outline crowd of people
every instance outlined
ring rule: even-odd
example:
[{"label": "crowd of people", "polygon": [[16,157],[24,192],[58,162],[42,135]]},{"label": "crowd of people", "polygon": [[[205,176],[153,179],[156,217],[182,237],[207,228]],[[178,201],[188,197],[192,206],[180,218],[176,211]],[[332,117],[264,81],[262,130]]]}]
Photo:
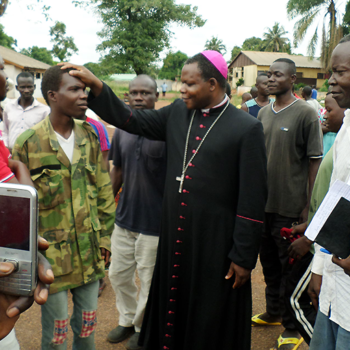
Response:
[{"label": "crowd of people", "polygon": [[[0,141],[0,182],[18,182],[36,187],[39,198],[39,232],[40,237],[39,282],[33,298],[41,305],[42,349],[66,349],[68,329],[68,290],[72,293],[74,306],[70,324],[74,334],[73,349],[95,349],[97,299],[103,289],[106,264],[110,263],[109,278],[115,292],[120,324],[108,333],[108,342],[118,343],[127,339],[126,349],[162,350],[248,350],[251,346],[251,326],[263,327],[283,325],[284,330],[276,340],[274,350],[296,350],[305,340],[312,350],[348,350],[350,342],[349,312],[350,258],[341,259],[321,251],[321,247],[306,237],[304,233],[330,187],[337,179],[348,183],[350,175],[349,143],[350,73],[350,36],[345,36],[331,54],[332,75],[329,80],[330,90],[325,99],[325,108],[316,100],[313,87],[304,87],[301,99],[295,95],[296,67],[292,60],[281,58],[272,63],[268,72],[257,77],[255,89],[243,96],[240,110],[230,103],[231,91],[227,85],[228,71],[224,58],[217,51],[204,51],[187,60],[181,72],[181,99],[159,110],[154,110],[159,94],[155,80],[148,75],[139,75],[129,84],[128,105],[120,100],[108,86],[84,67],[66,63],[49,68],[44,75],[41,88],[47,106],[40,103],[32,96],[36,86],[30,73],[21,73],[16,80],[20,98],[7,103],[3,111],[3,135]],[[32,304],[32,298],[17,298],[0,293],[0,349],[19,349],[13,327],[20,314]],[[259,255],[266,286],[266,310],[252,317],[251,275]],[[87,117],[89,108],[101,118],[117,128],[110,145],[106,129],[100,121]],[[0,66],[0,100],[6,97],[6,76],[2,60]],[[0,262],[0,278],[13,273],[13,265]],[[135,270],[140,278],[140,292],[135,282]],[[119,192],[120,198],[116,209],[115,198]]]}]

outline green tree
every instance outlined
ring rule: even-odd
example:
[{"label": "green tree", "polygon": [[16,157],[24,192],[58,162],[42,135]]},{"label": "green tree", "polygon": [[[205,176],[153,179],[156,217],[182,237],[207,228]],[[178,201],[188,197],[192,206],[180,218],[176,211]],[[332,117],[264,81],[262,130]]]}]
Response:
[{"label": "green tree", "polygon": [[[291,19],[299,18],[294,27],[294,46],[296,47],[304,38],[307,32],[310,31],[317,18],[323,17],[321,43],[321,61],[324,67],[328,69],[331,53],[341,37],[342,37],[342,27],[339,23],[338,12],[335,4],[335,0],[312,0],[308,1],[300,0],[289,0],[287,4],[287,13]],[[308,54],[313,58],[315,54],[317,45],[319,38],[320,24],[317,24],[310,41],[308,48]]]},{"label": "green tree", "polygon": [[211,39],[206,41],[205,48],[207,50],[213,50],[218,52],[222,54],[223,56],[226,52],[226,47],[223,43],[222,40],[218,39],[218,37],[212,37]]},{"label": "green tree", "polygon": [[176,24],[192,28],[204,26],[205,22],[197,13],[197,8],[190,5],[176,4],[174,0],[89,0],[87,1],[75,1],[75,3],[83,6],[94,7],[96,11],[100,16],[104,25],[103,30],[98,34],[104,41],[98,46],[98,50],[117,61],[124,67],[132,67],[137,74],[148,73],[152,63],[158,59],[160,52],[169,46],[169,41],[172,34],[170,30],[170,24]]},{"label": "green tree", "polygon": [[345,12],[343,18],[343,25],[342,23],[343,29],[343,34],[346,35],[350,34],[350,0],[346,3]]},{"label": "green tree", "polygon": [[242,51],[242,48],[238,46],[234,46],[231,52],[231,63],[237,55]]},{"label": "green tree", "polygon": [[52,37],[51,41],[54,45],[51,53],[61,61],[67,60],[75,53],[79,51],[75,44],[73,37],[66,36],[66,26],[64,23],[56,21],[55,25],[50,28],[50,36]]},{"label": "green tree", "polygon": [[169,52],[166,57],[163,61],[163,65],[159,72],[159,79],[164,79],[175,80],[175,78],[181,75],[181,71],[184,64],[188,57],[185,53],[179,51],[175,53]]},{"label": "green tree", "polygon": [[98,63],[91,62],[84,64],[84,66],[94,73],[97,77],[101,79],[105,79],[109,77],[110,75],[118,73],[133,73],[132,69],[129,67],[122,66],[117,62],[109,57],[107,57],[100,59]]},{"label": "green tree", "polygon": [[285,31],[284,27],[279,24],[276,21],[272,28],[268,28],[267,30],[268,31],[263,34],[264,40],[265,51],[274,52],[288,52],[288,50],[290,54],[290,46],[289,39],[283,36],[289,33]]},{"label": "green tree", "polygon": [[40,61],[46,63],[50,65],[54,65],[54,63],[51,52],[44,47],[40,47],[34,46],[27,49],[23,49],[19,52],[21,53],[28,56]]},{"label": "green tree", "polygon": [[4,31],[4,26],[0,24],[0,45],[5,47],[11,49],[15,50],[14,46],[17,46],[17,40],[12,37],[7,35]]},{"label": "green tree", "polygon": [[247,51],[264,51],[265,47],[264,46],[264,42],[261,38],[255,37],[250,37],[252,38],[248,38],[243,42],[242,46],[242,50]]}]

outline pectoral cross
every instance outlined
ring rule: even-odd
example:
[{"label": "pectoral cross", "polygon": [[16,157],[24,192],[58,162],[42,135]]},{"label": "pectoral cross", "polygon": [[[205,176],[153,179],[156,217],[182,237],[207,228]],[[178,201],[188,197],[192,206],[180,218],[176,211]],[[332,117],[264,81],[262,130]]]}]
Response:
[{"label": "pectoral cross", "polygon": [[183,184],[184,180],[184,174],[182,174],[180,178],[179,175],[177,178],[176,176],[176,181],[179,181],[180,182],[179,187],[179,193],[182,193]]}]

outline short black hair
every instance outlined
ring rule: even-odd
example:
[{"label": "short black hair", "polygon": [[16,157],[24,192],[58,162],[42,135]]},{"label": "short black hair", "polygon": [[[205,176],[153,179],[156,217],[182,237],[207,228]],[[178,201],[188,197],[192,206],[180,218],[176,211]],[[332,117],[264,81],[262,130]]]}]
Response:
[{"label": "short black hair", "polygon": [[70,68],[62,70],[60,66],[53,66],[46,70],[44,74],[42,81],[41,88],[42,94],[47,104],[50,105],[49,102],[48,95],[48,91],[58,91],[61,83],[63,74],[68,73],[72,70],[76,70],[74,68]]},{"label": "short black hair", "polygon": [[263,72],[259,74],[258,73],[256,80],[256,84],[257,82],[260,77],[264,77],[268,78],[268,77],[267,73]]},{"label": "short black hair", "polygon": [[204,81],[208,81],[209,79],[214,78],[216,79],[220,87],[225,90],[226,88],[226,80],[224,77],[214,65],[203,55],[199,53],[192,57],[188,59],[185,63],[185,65],[194,63],[198,63],[198,67],[201,72],[202,77]]},{"label": "short black hair", "polygon": [[350,42],[350,34],[349,34],[345,36],[339,41],[339,45],[340,44],[347,42]]},{"label": "short black hair", "polygon": [[21,78],[31,78],[33,81],[34,83],[34,77],[32,73],[28,72],[22,72],[18,74],[16,78],[17,85],[18,83],[18,79]]},{"label": "short black hair", "polygon": [[303,93],[307,96],[311,96],[312,94],[312,88],[309,86],[305,86],[303,89]]},{"label": "short black hair", "polygon": [[227,81],[226,84],[226,95],[229,96],[231,95],[231,87],[229,83]]},{"label": "short black hair", "polygon": [[286,58],[280,58],[276,60],[272,63],[279,62],[287,63],[289,67],[289,71],[291,75],[295,75],[296,73],[296,67],[295,62],[290,59]]},{"label": "short black hair", "polygon": [[130,89],[130,86],[136,79],[141,77],[141,78],[145,77],[143,78],[148,78],[151,82],[153,86],[155,93],[157,93],[157,84],[155,80],[155,79],[150,76],[146,74],[139,74],[139,75],[134,78],[134,79],[130,81],[129,86]]}]

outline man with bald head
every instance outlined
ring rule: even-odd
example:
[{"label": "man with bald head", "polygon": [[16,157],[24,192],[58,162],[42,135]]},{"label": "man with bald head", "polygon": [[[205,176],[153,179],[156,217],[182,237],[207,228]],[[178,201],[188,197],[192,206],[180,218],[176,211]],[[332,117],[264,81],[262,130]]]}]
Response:
[{"label": "man with bald head", "polygon": [[[108,334],[108,342],[118,343],[132,335],[126,345],[128,350],[141,348],[137,345],[154,268],[159,237],[161,216],[161,210],[166,168],[166,158],[165,143],[161,141],[151,141],[142,136],[132,135],[120,129],[116,129],[113,139],[109,157],[113,162],[114,167],[111,172],[112,185],[115,196],[124,183],[116,213],[115,228],[111,238],[112,244],[112,261],[109,271],[109,277],[113,288],[116,294],[116,306],[119,312],[119,325]],[[158,98],[157,86],[155,80],[146,75],[139,75],[129,84],[129,105],[134,110],[153,109]],[[141,284],[139,300],[137,301],[137,288],[135,284],[135,272],[137,268]]]}]

